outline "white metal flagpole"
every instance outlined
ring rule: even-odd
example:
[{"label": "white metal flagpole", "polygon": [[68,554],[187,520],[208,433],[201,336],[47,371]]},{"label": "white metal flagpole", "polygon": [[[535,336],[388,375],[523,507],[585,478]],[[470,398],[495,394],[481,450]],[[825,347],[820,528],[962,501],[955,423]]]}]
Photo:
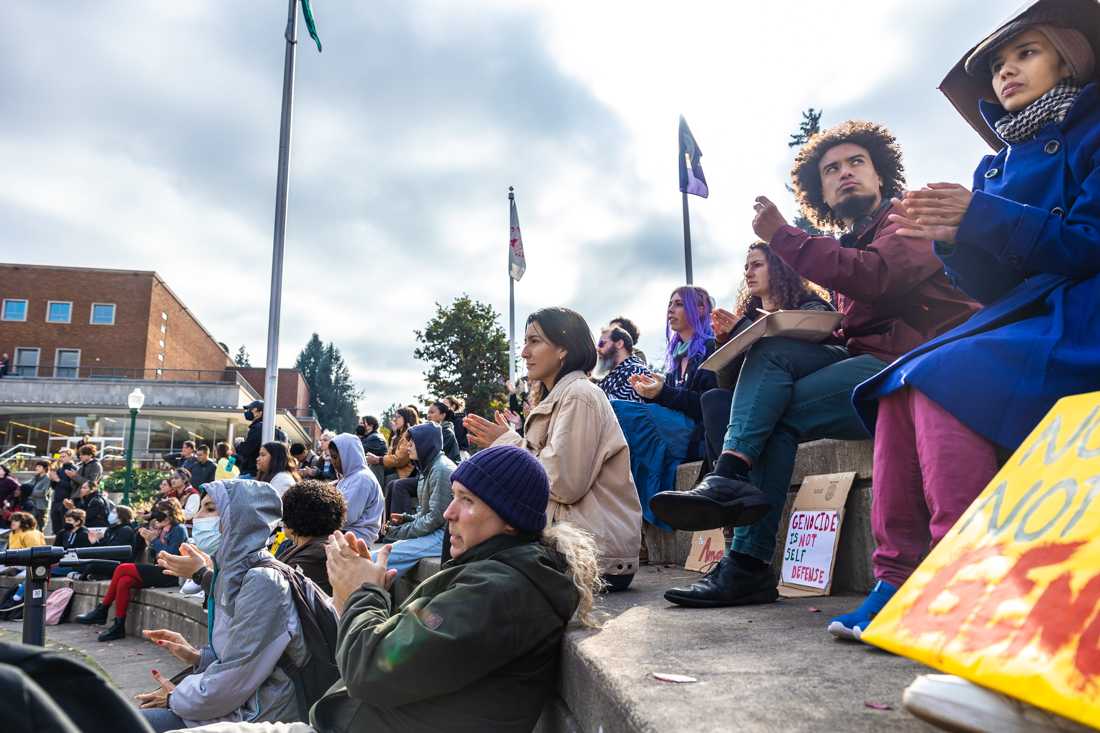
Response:
[{"label": "white metal flagpole", "polygon": [[[514,279],[512,275],[512,252],[510,246],[507,267],[509,286],[509,343],[508,366],[508,377],[510,385],[515,385],[515,357],[516,353],[515,346]],[[509,187],[509,214],[511,226],[511,211],[514,199],[514,187]],[[510,230],[510,237],[515,236]]]},{"label": "white metal flagpole", "polygon": [[278,371],[278,352],[285,231],[288,195],[288,177],[297,36],[297,10],[299,0],[289,0],[288,18],[285,36],[286,41],[278,165],[268,326],[267,352],[262,433],[264,443],[274,440],[277,413]]}]

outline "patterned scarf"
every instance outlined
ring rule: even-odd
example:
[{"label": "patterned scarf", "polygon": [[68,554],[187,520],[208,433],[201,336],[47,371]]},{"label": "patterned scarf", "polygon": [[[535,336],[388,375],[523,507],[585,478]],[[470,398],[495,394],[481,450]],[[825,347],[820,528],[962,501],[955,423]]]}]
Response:
[{"label": "patterned scarf", "polygon": [[1082,88],[1069,81],[1063,81],[1019,112],[1006,114],[997,121],[994,126],[999,136],[1011,145],[1033,139],[1046,125],[1062,123]]}]

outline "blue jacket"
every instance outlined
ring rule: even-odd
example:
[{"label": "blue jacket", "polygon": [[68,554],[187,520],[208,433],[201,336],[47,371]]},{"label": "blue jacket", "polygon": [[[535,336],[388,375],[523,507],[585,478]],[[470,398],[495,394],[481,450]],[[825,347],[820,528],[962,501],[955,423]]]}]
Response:
[{"label": "blue jacket", "polygon": [[[853,398],[867,425],[874,422],[874,401],[907,384],[917,388],[975,431],[1004,448],[1015,449],[1060,397],[1100,389],[1100,98],[1096,82],[1084,87],[1063,123],[1048,125],[1029,141],[1003,148],[998,154],[984,158],[975,172],[972,201],[961,223],[954,247],[937,242],[937,251],[953,283],[986,306],[967,321],[899,358],[880,374],[857,387]],[[982,114],[990,125],[1005,112],[999,105],[982,102]]]}]

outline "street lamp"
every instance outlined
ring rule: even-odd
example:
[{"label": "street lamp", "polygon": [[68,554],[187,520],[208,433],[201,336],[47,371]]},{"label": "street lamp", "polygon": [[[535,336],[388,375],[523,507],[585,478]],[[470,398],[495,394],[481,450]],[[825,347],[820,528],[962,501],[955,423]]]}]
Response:
[{"label": "street lamp", "polygon": [[135,388],[128,396],[127,400],[130,413],[130,424],[126,454],[126,472],[123,499],[123,504],[128,506],[133,480],[133,458],[134,436],[136,429],[136,418],[145,401],[145,396],[139,388]]}]

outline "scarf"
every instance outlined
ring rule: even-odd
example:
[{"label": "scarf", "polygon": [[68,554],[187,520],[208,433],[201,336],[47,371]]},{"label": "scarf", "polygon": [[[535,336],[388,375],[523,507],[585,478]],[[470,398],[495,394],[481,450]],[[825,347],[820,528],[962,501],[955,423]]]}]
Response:
[{"label": "scarf", "polygon": [[994,126],[998,135],[1010,145],[1024,142],[1033,138],[1047,125],[1061,123],[1065,118],[1082,88],[1068,80],[1058,84],[1018,113],[1008,113],[999,119]]}]

